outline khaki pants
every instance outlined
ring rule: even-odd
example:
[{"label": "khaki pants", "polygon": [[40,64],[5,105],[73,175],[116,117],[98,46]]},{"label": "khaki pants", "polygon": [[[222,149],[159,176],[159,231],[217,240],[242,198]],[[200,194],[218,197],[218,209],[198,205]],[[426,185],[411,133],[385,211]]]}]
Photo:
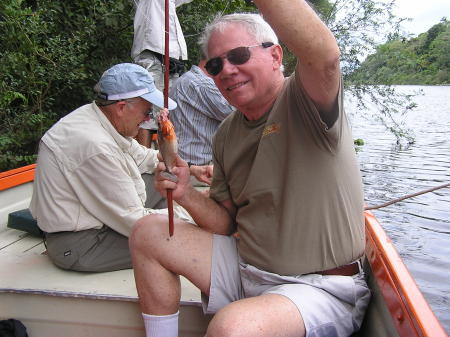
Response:
[{"label": "khaki pants", "polygon": [[46,241],[47,251],[50,258],[55,265],[63,269],[90,272],[104,272],[132,268],[131,258],[128,246],[128,238],[104,225],[101,229],[92,229],[75,232],[68,232],[46,233]]},{"label": "khaki pants", "polygon": [[[122,235],[106,226],[101,227],[103,228],[85,230],[77,232],[59,232],[46,234],[46,243],[48,255],[54,264],[63,269],[79,271],[94,272],[104,272],[132,268],[131,258],[128,245],[128,237]],[[154,189],[153,182],[153,175],[143,173],[142,177],[145,183],[147,196],[145,207],[155,209],[167,208],[167,201]]]}]

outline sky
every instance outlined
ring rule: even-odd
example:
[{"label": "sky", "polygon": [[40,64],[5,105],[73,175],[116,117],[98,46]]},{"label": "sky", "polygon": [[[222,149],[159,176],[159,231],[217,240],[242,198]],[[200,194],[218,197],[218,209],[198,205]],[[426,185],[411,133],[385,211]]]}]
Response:
[{"label": "sky", "polygon": [[416,36],[429,30],[432,26],[436,24],[445,16],[450,21],[450,0],[396,0],[397,7],[394,13],[398,16],[412,18],[413,20],[409,22],[405,22],[402,26],[404,30]]}]

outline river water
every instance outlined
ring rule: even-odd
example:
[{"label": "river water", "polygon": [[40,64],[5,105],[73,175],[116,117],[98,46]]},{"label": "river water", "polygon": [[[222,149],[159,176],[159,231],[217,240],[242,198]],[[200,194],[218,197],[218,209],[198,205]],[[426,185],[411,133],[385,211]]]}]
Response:
[{"label": "river water", "polygon": [[[360,113],[355,113],[354,105],[348,100],[348,111],[352,124],[354,138],[361,138],[366,143],[357,151],[364,183],[366,204],[373,206],[410,194],[450,182],[450,86],[396,86],[396,90],[403,93],[412,93],[422,89],[423,94],[413,99],[419,106],[402,117],[406,126],[414,130],[415,142],[408,146],[398,146],[395,137],[373,118],[363,119]],[[449,187],[408,199],[373,212],[393,242],[396,248],[443,327],[450,335],[450,187]]]}]

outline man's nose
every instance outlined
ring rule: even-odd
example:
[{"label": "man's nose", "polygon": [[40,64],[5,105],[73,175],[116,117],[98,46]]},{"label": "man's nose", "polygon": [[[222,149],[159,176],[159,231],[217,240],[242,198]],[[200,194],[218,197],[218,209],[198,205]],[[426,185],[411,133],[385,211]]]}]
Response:
[{"label": "man's nose", "polygon": [[227,57],[226,59],[225,57],[223,60],[223,66],[222,71],[218,74],[221,75],[229,75],[237,72],[238,70],[237,66],[228,61]]}]

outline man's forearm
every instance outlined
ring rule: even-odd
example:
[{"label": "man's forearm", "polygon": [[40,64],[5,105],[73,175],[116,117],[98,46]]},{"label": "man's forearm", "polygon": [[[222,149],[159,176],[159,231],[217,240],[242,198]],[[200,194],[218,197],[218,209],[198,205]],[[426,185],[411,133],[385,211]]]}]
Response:
[{"label": "man's forearm", "polygon": [[279,0],[275,1],[269,0],[255,0],[260,12],[272,27],[278,36],[299,59],[299,61],[305,64],[326,58],[330,53],[334,55],[338,50],[335,38],[329,29],[320,19],[306,1],[302,0]]},{"label": "man's forearm", "polygon": [[187,210],[199,227],[216,234],[228,235],[232,233],[234,226],[234,216],[230,214],[228,210],[214,200],[210,198],[200,191],[199,191],[192,187],[186,193],[182,200],[177,200],[178,203]]}]

